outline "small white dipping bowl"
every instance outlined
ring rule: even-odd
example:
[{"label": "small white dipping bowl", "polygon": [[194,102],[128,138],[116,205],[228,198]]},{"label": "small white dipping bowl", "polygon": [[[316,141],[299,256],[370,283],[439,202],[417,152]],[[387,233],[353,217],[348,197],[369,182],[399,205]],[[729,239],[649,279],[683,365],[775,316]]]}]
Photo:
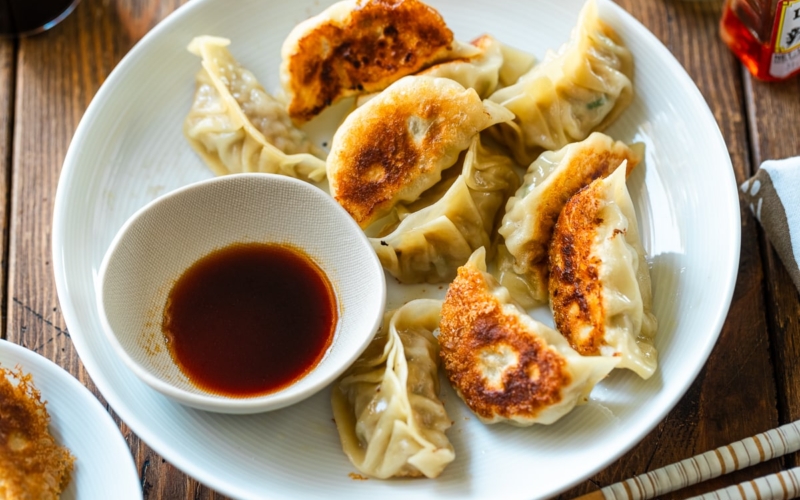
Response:
[{"label": "small white dipping bowl", "polygon": [[[138,211],[126,222],[112,242],[100,267],[98,290],[99,309],[105,332],[118,355],[139,378],[154,389],[186,405],[208,411],[245,414],[274,410],[299,402],[325,387],[350,366],[371,340],[383,315],[386,294],[383,270],[369,242],[355,221],[328,195],[314,186],[289,177],[267,174],[241,174],[215,178],[187,186],[160,197]],[[321,361],[305,375],[287,387],[270,394],[250,397],[230,397],[211,393],[195,386],[173,361],[162,333],[163,310],[168,295],[177,279],[196,261],[214,251],[236,243],[269,243],[286,245],[301,249],[324,271],[336,295],[338,320],[331,345]]]}]

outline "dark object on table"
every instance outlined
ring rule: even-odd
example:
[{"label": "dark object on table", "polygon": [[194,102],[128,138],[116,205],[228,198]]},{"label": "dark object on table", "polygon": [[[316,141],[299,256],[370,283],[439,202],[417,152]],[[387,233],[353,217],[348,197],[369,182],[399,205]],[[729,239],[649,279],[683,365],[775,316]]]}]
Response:
[{"label": "dark object on table", "polygon": [[0,0],[0,37],[9,36],[19,36],[32,35],[46,30],[54,26],[72,12],[80,0]]}]

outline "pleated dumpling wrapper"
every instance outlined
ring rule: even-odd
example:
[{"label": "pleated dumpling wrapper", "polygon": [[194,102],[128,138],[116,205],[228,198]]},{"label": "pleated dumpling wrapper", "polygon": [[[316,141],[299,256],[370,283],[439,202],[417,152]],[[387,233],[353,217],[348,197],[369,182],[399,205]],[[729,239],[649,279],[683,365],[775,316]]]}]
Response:
[{"label": "pleated dumpling wrapper", "polygon": [[485,34],[469,43],[479,49],[479,53],[472,57],[458,59],[439,63],[418,73],[418,75],[424,75],[451,79],[459,83],[466,88],[473,88],[481,98],[487,98],[499,87],[513,84],[524,74],[534,66],[535,57],[525,52],[506,45],[500,42],[493,36]]},{"label": "pleated dumpling wrapper", "polygon": [[527,308],[548,301],[548,250],[554,226],[562,209],[570,197],[596,179],[608,176],[626,159],[629,174],[643,158],[643,145],[637,144],[630,146],[601,133],[594,133],[582,142],[569,145],[558,151],[544,153],[528,167],[522,185],[508,202],[499,230],[505,241],[505,246],[498,251],[497,265],[500,282],[510,290],[514,299]]},{"label": "pleated dumpling wrapper", "polygon": [[446,283],[454,278],[458,267],[465,263],[473,251],[481,247],[491,247],[499,211],[519,185],[520,181],[512,160],[476,134],[466,154],[458,176],[453,179],[449,174],[459,166],[452,167],[438,184],[424,193],[417,201],[409,205],[397,205],[395,224],[389,226],[390,230],[370,240],[384,268],[402,283]]},{"label": "pleated dumpling wrapper", "polygon": [[383,325],[363,354],[333,387],[332,398],[333,414],[344,451],[360,473],[377,478],[425,476],[431,478],[437,477],[455,457],[453,447],[444,433],[452,424],[438,395],[438,345],[432,333],[439,327],[441,300],[420,299],[409,302],[397,310],[386,314]]},{"label": "pleated dumpling wrapper", "polygon": [[229,39],[201,35],[193,40],[187,48],[190,52],[201,57],[203,67],[196,77],[196,90],[192,106],[184,124],[184,133],[190,144],[216,175],[249,172],[276,173],[316,182],[324,179],[326,172],[323,151],[312,143],[304,132],[294,126],[282,104],[267,93],[252,73],[238,63],[228,51]]},{"label": "pleated dumpling wrapper", "polygon": [[395,81],[440,61],[469,57],[479,53],[475,47],[455,41],[452,33],[436,10],[419,0],[345,0],[334,4],[321,13],[298,24],[284,41],[280,71],[281,84],[288,101],[288,113],[297,122],[307,121],[341,98],[384,90]]},{"label": "pleated dumpling wrapper", "polygon": [[615,120],[633,99],[633,60],[631,54],[614,31],[599,19],[595,0],[588,0],[582,10],[570,41],[559,49],[558,53],[549,53],[541,63],[519,78],[517,83],[494,93],[490,99],[504,106],[516,115],[515,120],[491,129],[497,139],[509,147],[520,164],[528,164],[543,150],[557,150],[572,142],[583,140],[593,131],[602,130]]},{"label": "pleated dumpling wrapper", "polygon": [[481,101],[476,92],[448,79],[422,76],[407,76],[394,83],[383,92],[349,115],[334,135],[327,165],[331,194],[363,228],[386,215],[400,202],[412,202],[441,179],[442,171],[455,165],[461,151],[467,149],[476,134],[494,124],[513,119],[513,113],[489,101]]},{"label": "pleated dumpling wrapper", "polygon": [[[485,34],[469,43],[480,51],[473,56],[439,63],[421,71],[417,75],[446,78],[456,81],[464,87],[474,89],[482,99],[488,97],[498,88],[513,84],[524,74],[532,68],[535,62],[535,57],[528,53],[499,42],[495,37]],[[357,97],[356,105],[360,106],[378,94],[374,93]]]},{"label": "pleated dumpling wrapper", "polygon": [[658,323],[652,312],[651,283],[648,266],[640,239],[635,212],[626,185],[626,168],[623,162],[608,178],[598,179],[572,197],[563,210],[556,225],[550,250],[550,295],[556,326],[576,350],[583,355],[611,356],[621,360],[617,367],[630,369],[646,380],[657,368],[657,353],[653,343]]},{"label": "pleated dumpling wrapper", "polygon": [[615,358],[580,356],[561,334],[528,316],[510,297],[509,293],[486,271],[484,250],[479,248],[459,270],[458,275],[449,288],[442,308],[439,339],[444,367],[451,384],[470,409],[485,423],[505,422],[522,426],[553,423],[587,399],[594,386],[616,366],[619,360]]}]

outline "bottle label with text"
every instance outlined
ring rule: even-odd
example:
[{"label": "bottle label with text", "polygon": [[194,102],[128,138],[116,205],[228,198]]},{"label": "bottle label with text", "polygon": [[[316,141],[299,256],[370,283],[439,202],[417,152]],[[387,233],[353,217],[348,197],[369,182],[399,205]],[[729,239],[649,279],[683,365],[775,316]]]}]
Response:
[{"label": "bottle label with text", "polygon": [[782,78],[800,69],[800,0],[784,0],[777,5],[776,20],[773,38],[774,42],[774,51],[770,68],[770,73],[773,77]]}]

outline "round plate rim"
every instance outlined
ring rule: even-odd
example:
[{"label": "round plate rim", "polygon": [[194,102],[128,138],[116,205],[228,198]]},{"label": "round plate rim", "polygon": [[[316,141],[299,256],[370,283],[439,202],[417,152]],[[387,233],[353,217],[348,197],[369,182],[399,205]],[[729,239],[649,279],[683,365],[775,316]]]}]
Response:
[{"label": "round plate rim", "polygon": [[[62,251],[65,245],[64,222],[68,216],[66,202],[68,187],[73,170],[77,168],[74,160],[94,117],[130,62],[144,52],[150,40],[165,31],[187,14],[217,0],[195,0],[178,8],[143,37],[122,59],[105,81],[91,102],[79,124],[65,158],[56,193],[52,235],[53,263],[57,291],[66,323],[74,333],[80,322],[68,292],[68,286]],[[726,154],[720,157],[726,172],[720,181],[726,207],[728,230],[733,237],[728,253],[720,258],[729,270],[721,299],[718,303],[714,332],[706,338],[706,342],[698,346],[703,362],[692,368],[670,402],[658,412],[657,416],[637,430],[635,439],[607,456],[587,473],[547,493],[553,495],[570,488],[603,469],[639,443],[675,406],[687,391],[705,364],[722,330],[733,296],[739,265],[741,241],[741,222],[739,213],[738,190],[730,157]],[[611,11],[636,31],[636,35],[653,47],[692,100],[698,104],[696,119],[706,121],[716,140],[709,146],[728,150],[717,123],[702,94],[684,68],[656,36],[630,14],[610,0],[597,0],[600,7]],[[161,441],[156,434],[146,427],[139,425],[135,415],[124,410],[117,412],[136,434],[156,451],[184,472],[219,492],[233,496],[248,497],[249,492],[237,486],[235,482],[209,476],[206,471],[183,459],[181,453]],[[73,334],[72,340],[88,372],[103,395],[116,410],[120,399],[103,375],[97,364],[82,336]]]},{"label": "round plate rim", "polygon": [[[126,498],[142,498],[142,493],[134,460],[127,443],[122,434],[110,415],[95,396],[83,384],[61,367],[49,359],[27,348],[8,340],[0,339],[0,354],[4,354],[8,357],[14,359],[14,366],[6,365],[6,368],[20,367],[24,373],[32,375],[34,384],[38,390],[42,389],[41,384],[37,384],[37,373],[46,373],[65,385],[70,394],[74,397],[80,398],[86,406],[85,415],[94,415],[102,427],[94,429],[95,434],[99,431],[104,433],[107,445],[104,450],[111,450],[116,458],[121,456],[119,465],[125,469],[117,472],[125,472],[115,477],[112,482],[118,488],[117,493],[122,495]],[[56,408],[51,408],[52,402],[47,398],[46,390],[42,394],[43,398],[47,403],[52,425],[53,418],[66,423]],[[85,457],[77,457],[80,462]],[[60,443],[68,446],[68,443]],[[98,460],[103,456],[97,456]]]}]

